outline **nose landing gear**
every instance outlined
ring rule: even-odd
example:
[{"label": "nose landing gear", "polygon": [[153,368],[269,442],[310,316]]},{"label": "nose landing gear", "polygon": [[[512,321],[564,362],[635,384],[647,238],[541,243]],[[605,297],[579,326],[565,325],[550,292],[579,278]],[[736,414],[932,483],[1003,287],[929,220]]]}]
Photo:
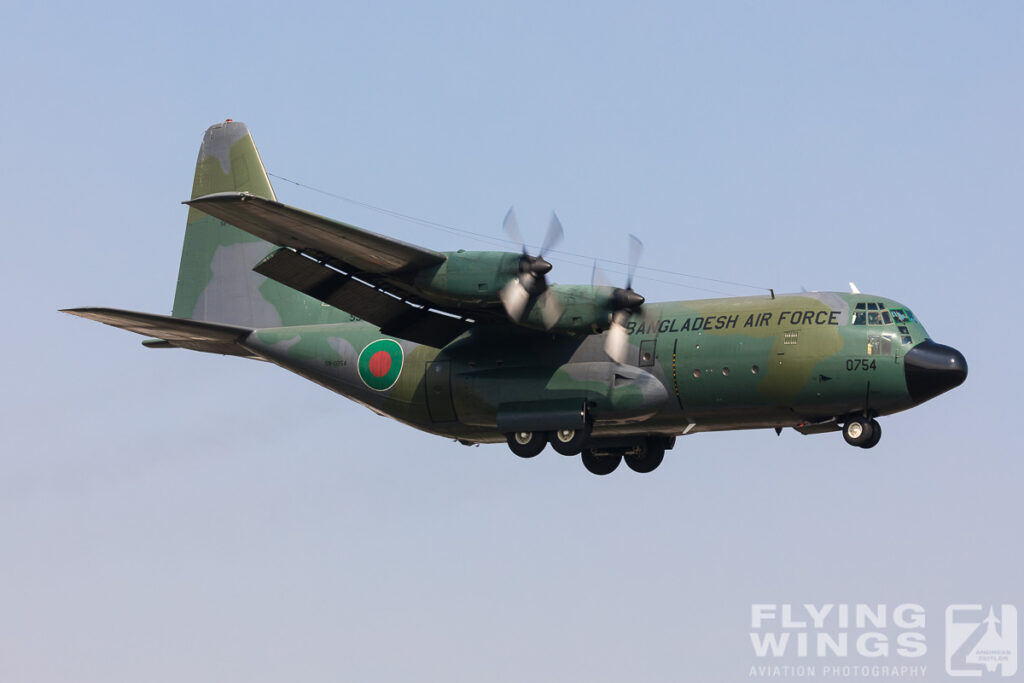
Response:
[{"label": "nose landing gear", "polygon": [[873,418],[862,418],[858,417],[847,421],[843,429],[843,436],[847,443],[853,446],[863,448],[871,448],[879,443],[882,433],[881,427],[877,420]]}]

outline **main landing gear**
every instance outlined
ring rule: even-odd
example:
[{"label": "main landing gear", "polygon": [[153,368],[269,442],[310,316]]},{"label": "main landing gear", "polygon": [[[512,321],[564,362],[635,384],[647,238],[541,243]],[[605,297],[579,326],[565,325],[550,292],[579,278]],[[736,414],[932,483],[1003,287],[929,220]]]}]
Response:
[{"label": "main landing gear", "polygon": [[873,418],[856,417],[847,421],[843,428],[843,436],[847,443],[856,447],[867,448],[871,448],[879,443],[882,433],[881,427],[877,420]]},{"label": "main landing gear", "polygon": [[662,437],[648,437],[641,443],[628,448],[602,449],[585,449],[580,456],[586,470],[594,474],[599,475],[611,474],[623,460],[632,471],[639,473],[649,473],[653,471],[662,463],[666,448],[666,440]]},{"label": "main landing gear", "polygon": [[564,455],[580,454],[584,467],[590,472],[597,475],[606,475],[616,470],[623,461],[632,470],[639,473],[653,472],[662,462],[666,451],[674,446],[675,438],[661,436],[633,437],[622,440],[598,439],[591,443],[589,429],[583,430],[564,429],[551,432],[533,432],[523,431],[508,433],[506,437],[510,450],[520,457],[529,458],[537,456],[549,442],[555,451]]},{"label": "main landing gear", "polygon": [[674,445],[674,438],[669,438],[658,436],[652,436],[643,438],[631,445],[610,448],[597,446],[593,448],[584,450],[581,455],[581,459],[586,469],[593,474],[602,475],[608,474],[615,470],[623,460],[632,471],[639,473],[648,473],[653,471],[662,463],[665,451]]},{"label": "main landing gear", "polygon": [[536,456],[543,450],[547,443],[546,434],[542,432],[536,432],[521,431],[510,433],[506,435],[508,444],[513,453],[522,458],[530,458]]},{"label": "main landing gear", "polygon": [[564,455],[576,455],[580,453],[589,439],[589,427],[585,429],[561,429],[551,432],[539,432],[519,431],[510,433],[506,435],[507,442],[512,452],[521,457],[528,458],[538,455],[549,442],[555,451]]}]

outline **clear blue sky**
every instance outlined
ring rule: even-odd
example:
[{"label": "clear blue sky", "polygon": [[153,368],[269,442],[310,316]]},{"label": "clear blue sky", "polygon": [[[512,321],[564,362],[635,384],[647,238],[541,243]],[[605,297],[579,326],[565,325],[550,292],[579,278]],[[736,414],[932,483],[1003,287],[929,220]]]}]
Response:
[{"label": "clear blue sky", "polygon": [[[1019,422],[1022,323],[1019,285],[1024,176],[1024,10],[1019,3],[523,3],[159,4],[20,3],[7,9],[0,35],[5,104],[0,110],[5,249],[0,254],[6,327],[0,426],[0,679],[15,681],[644,681],[745,679],[753,658],[748,635],[752,602],[919,603],[928,608],[928,669],[942,671],[942,609],[954,602],[1024,603]],[[499,446],[468,448],[409,430],[270,365],[182,351],[147,351],[133,335],[56,313],[58,308],[93,304],[169,313],[196,153],[205,127],[228,117],[248,122],[270,172],[392,210],[498,237],[504,212],[515,203],[524,232],[539,237],[552,208],[567,228],[563,251],[621,260],[630,231],[646,241],[645,266],[788,290],[860,288],[908,303],[936,340],[964,351],[972,372],[965,386],[915,410],[885,419],[885,439],[871,452],[854,452],[837,436],[763,432],[700,434],[682,440],[654,475],[589,476],[577,461],[550,453],[526,462]],[[281,200],[438,250],[483,245],[278,182]],[[640,271],[635,285],[650,301],[744,294],[750,290]],[[555,254],[555,280],[586,282],[591,263]]]}]

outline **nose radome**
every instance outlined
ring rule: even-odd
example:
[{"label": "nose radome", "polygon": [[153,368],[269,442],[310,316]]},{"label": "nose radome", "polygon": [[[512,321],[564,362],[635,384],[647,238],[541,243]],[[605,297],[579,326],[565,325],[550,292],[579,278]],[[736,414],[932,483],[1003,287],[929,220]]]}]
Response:
[{"label": "nose radome", "polygon": [[905,374],[909,394],[916,403],[923,402],[958,386],[964,382],[968,373],[967,361],[961,352],[952,347],[925,340],[909,351],[904,358]]}]

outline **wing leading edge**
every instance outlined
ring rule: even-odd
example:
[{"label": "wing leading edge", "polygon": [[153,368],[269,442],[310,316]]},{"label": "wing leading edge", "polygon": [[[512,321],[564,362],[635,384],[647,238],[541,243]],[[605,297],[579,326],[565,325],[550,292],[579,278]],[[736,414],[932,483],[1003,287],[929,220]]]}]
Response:
[{"label": "wing leading edge", "polygon": [[328,260],[336,260],[345,265],[344,270],[372,274],[392,273],[409,270],[418,270],[443,263],[446,259],[443,254],[382,236],[369,231],[244,192],[228,192],[202,196],[184,203],[269,242]]}]

